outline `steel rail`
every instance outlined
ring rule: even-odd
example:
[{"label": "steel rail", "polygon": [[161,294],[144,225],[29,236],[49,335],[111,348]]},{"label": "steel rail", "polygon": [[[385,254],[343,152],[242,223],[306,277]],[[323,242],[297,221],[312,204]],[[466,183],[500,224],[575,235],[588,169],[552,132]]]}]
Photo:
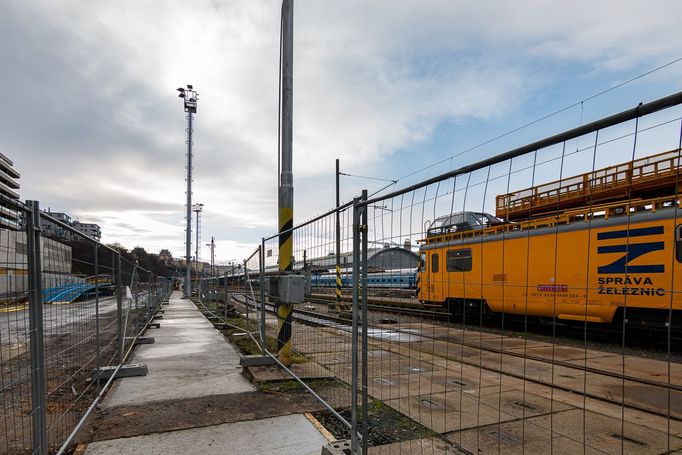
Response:
[{"label": "steel rail", "polygon": [[[634,376],[620,374],[587,366],[568,363],[568,362],[520,353],[505,351],[504,349],[482,346],[473,342],[467,342],[462,340],[456,344],[488,352],[522,358],[539,362],[617,379],[660,388],[665,390],[682,391],[682,385],[662,382]],[[598,394],[582,391],[574,388],[527,377],[521,374],[505,371],[501,368],[496,368],[488,366],[483,366],[475,362],[459,358],[458,363],[474,366],[488,371],[505,375],[526,381],[572,393],[576,393],[590,398],[671,419],[682,422],[682,417],[669,416],[667,411],[660,411],[632,403],[622,403],[621,401],[613,400]],[[293,317],[303,323],[326,326],[318,321],[325,320],[332,321],[344,325],[349,325],[351,321],[347,319],[324,315],[309,311],[299,309]],[[415,336],[415,333],[403,331],[399,329],[389,329],[399,333]],[[425,335],[416,335],[428,339],[435,340],[439,339]],[[369,325],[374,328],[380,328],[373,325]]]}]

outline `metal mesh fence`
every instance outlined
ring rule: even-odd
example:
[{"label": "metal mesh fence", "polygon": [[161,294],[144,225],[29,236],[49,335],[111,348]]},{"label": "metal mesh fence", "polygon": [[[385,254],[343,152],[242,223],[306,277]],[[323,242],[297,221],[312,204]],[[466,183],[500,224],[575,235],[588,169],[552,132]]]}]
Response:
[{"label": "metal mesh fence", "polygon": [[[2,436],[0,450],[4,453],[43,453],[66,450],[84,420],[109,384],[110,373],[121,365],[138,335],[151,320],[170,290],[168,282],[121,259],[119,252],[88,237],[64,223],[40,211],[37,203],[23,204],[4,201],[5,205],[16,204],[16,211],[4,215],[0,232],[0,252],[2,259],[0,269],[0,307],[2,322],[0,329],[0,364],[2,368]],[[41,235],[47,225],[54,238]]]},{"label": "metal mesh fence", "polygon": [[[2,321],[0,327],[0,355],[2,390],[1,400],[2,404],[2,415],[0,451],[4,453],[15,453],[30,452],[32,444],[31,371],[31,325],[29,320],[28,303],[31,290],[28,278],[27,238],[24,232],[18,231],[3,223],[0,229],[0,266],[2,271],[0,283],[0,317]],[[27,212],[19,208],[16,213],[19,223],[23,225],[27,217]]]},{"label": "metal mesh fence", "polygon": [[[365,364],[355,380],[369,393],[360,420],[369,427],[361,443],[382,447],[381,453],[667,453],[681,449],[682,440],[676,436],[679,423],[680,360],[679,354],[679,274],[682,248],[679,210],[681,121],[679,107],[539,148],[504,161],[453,174],[406,191],[356,204],[356,209],[366,217],[367,257],[358,267],[367,277],[358,290],[367,293],[362,329],[366,329]],[[389,413],[399,425],[385,425]],[[402,426],[410,428],[409,435],[395,430]]]},{"label": "metal mesh fence", "polygon": [[[682,117],[678,94],[461,168],[385,196],[367,198],[367,193],[337,210],[328,213],[263,241],[259,279],[244,276],[243,314],[263,303],[266,353],[279,357],[290,374],[326,404],[336,439],[350,438],[354,453],[670,453],[682,449],[680,433],[680,317],[679,264],[682,260],[682,223],[679,218]],[[295,305],[290,317],[273,298],[270,278],[284,274],[305,276],[305,303]],[[293,237],[291,269],[280,272],[279,242]],[[253,255],[247,262],[248,275],[257,269]]]}]

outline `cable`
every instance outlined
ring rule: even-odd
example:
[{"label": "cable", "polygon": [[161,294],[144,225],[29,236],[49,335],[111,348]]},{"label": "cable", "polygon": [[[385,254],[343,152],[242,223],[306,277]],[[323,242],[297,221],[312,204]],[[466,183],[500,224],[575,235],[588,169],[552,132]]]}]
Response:
[{"label": "cable", "polygon": [[374,177],[366,176],[356,175],[340,172],[339,171],[339,175],[343,175],[344,176],[360,178],[379,181],[389,182],[393,183],[397,183],[397,180],[391,179],[386,179]]},{"label": "cable", "polygon": [[454,158],[470,152],[500,139],[559,114],[575,107],[619,88],[674,64],[682,61],[682,56],[667,63],[608,88],[577,102],[534,120],[469,148],[430,165],[402,176],[396,180],[399,181],[419,173],[443,163]]}]

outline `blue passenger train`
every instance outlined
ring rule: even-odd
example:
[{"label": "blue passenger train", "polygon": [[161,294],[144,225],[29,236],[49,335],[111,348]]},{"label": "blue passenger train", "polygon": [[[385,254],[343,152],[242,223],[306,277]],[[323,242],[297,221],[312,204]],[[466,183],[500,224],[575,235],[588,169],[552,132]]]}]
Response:
[{"label": "blue passenger train", "polygon": [[[375,288],[386,288],[415,289],[417,284],[417,269],[397,269],[393,270],[375,272],[369,271],[367,275],[367,286]],[[311,275],[310,280],[313,287],[336,287],[336,274],[327,272],[325,273],[315,273]],[[341,273],[342,287],[352,287],[353,283],[353,278],[351,270],[346,270]]]}]

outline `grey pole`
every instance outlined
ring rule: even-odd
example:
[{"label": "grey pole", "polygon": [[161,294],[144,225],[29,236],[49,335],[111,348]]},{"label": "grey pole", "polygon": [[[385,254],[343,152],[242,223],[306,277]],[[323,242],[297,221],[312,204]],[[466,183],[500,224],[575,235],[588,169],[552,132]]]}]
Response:
[{"label": "grey pole", "polygon": [[194,258],[195,268],[195,273],[197,280],[198,285],[200,278],[199,271],[200,238],[199,237],[200,233],[199,229],[200,217],[200,211],[195,209],[196,213],[196,218],[195,241],[195,254]]},{"label": "grey pole", "polygon": [[261,353],[264,357],[266,354],[266,345],[265,322],[265,249],[265,241],[263,237],[261,244],[260,251],[259,269],[260,273],[259,283],[260,305],[260,330],[259,330],[261,342]]},{"label": "grey pole", "polygon": [[125,332],[126,329],[123,324],[123,298],[122,294],[123,290],[122,283],[122,276],[120,252],[116,252],[116,283],[117,305],[118,331],[118,354],[119,364],[122,365],[124,361],[124,354]]},{"label": "grey pole", "polygon": [[360,276],[359,272],[360,260],[359,247],[360,249],[360,217],[358,203],[360,198],[354,198],[353,205],[353,260],[352,264],[353,270],[352,277],[353,275],[352,320],[352,342],[351,353],[352,357],[351,374],[351,386],[352,390],[351,405],[351,453],[356,454],[358,449],[357,418],[357,402],[358,382],[357,378],[358,362],[358,322],[359,288]]},{"label": "grey pole", "polygon": [[[368,432],[368,381],[367,360],[368,345],[367,292],[367,267],[368,225],[368,214],[367,205],[361,206],[361,226],[362,236],[361,259],[362,268],[361,273],[362,305],[362,369],[362,408],[363,412],[362,427],[362,453],[367,454]],[[362,190],[362,200],[366,202],[368,195],[367,190]]]},{"label": "grey pole", "polygon": [[342,283],[341,280],[340,257],[340,243],[341,245],[340,236],[340,214],[339,210],[340,204],[340,193],[339,176],[340,168],[339,159],[336,159],[336,209],[337,207],[336,216],[336,291],[336,312],[340,311],[341,295],[341,287]]},{"label": "grey pole", "polygon": [[32,435],[33,453],[46,455],[48,450],[46,406],[46,398],[47,390],[44,354],[42,293],[41,272],[41,253],[40,248],[41,228],[40,211],[38,201],[27,201],[27,205],[30,209],[26,222],[28,276],[30,289],[29,296],[29,319],[31,363],[31,375]]},{"label": "grey pole", "polygon": [[94,248],[95,294],[95,327],[96,359],[97,381],[97,393],[99,393],[101,389],[99,378],[99,376],[101,369],[101,349],[100,326],[100,308],[99,295],[98,270],[99,266],[98,261],[98,244],[94,243]]},{"label": "grey pole", "polygon": [[186,267],[185,298],[191,298],[191,236],[192,206],[192,113],[190,109],[188,113],[187,152],[187,186],[186,201],[187,211],[186,215],[187,219],[186,226]]},{"label": "grey pole", "polygon": [[181,87],[177,89],[180,93],[178,96],[184,99],[184,111],[188,114],[187,118],[188,122],[187,131],[187,169],[186,212],[186,280],[184,288],[185,292],[185,298],[191,298],[191,232],[192,210],[192,164],[193,128],[192,124],[193,118],[193,113],[197,112],[198,93],[194,91],[192,85],[188,84],[186,89]]},{"label": "grey pole", "polygon": [[[281,175],[278,198],[279,242],[279,269],[280,273],[292,272],[293,242],[291,227],[293,227],[293,197],[294,193],[293,182],[292,159],[293,101],[293,0],[283,0],[281,13],[282,21],[282,70],[281,79],[282,83],[281,142]],[[281,363],[288,367],[292,362],[292,346],[291,342],[293,305],[286,303],[277,303],[276,310],[278,321],[278,357]]]}]

